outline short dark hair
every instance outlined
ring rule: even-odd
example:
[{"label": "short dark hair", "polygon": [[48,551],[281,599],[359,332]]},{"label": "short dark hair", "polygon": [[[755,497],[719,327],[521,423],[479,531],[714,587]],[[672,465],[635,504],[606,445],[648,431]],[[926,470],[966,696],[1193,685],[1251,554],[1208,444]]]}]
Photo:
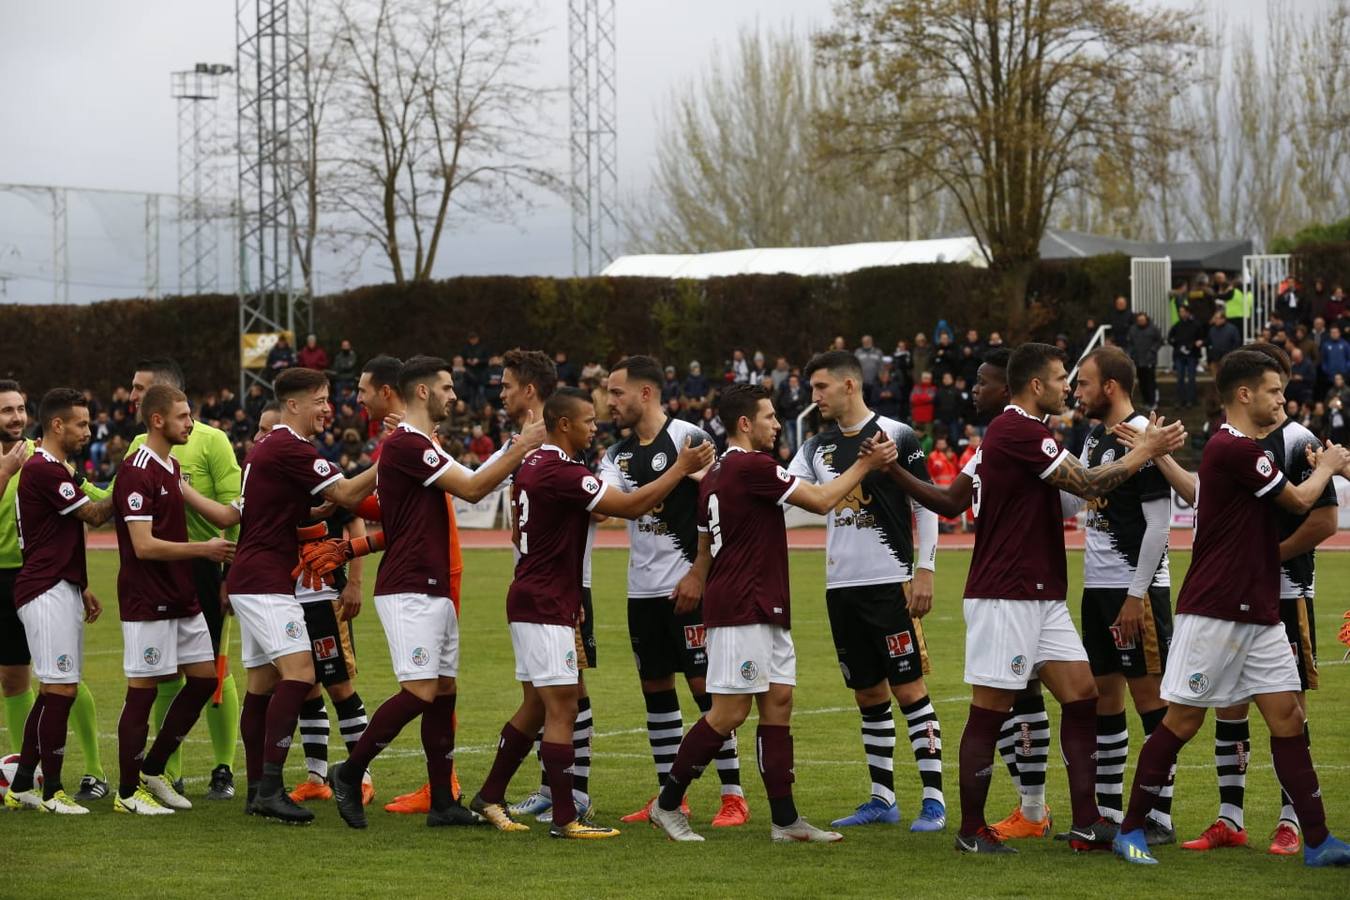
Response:
[{"label": "short dark hair", "polygon": [[658,360],[653,357],[644,355],[634,355],[622,359],[613,367],[612,372],[626,369],[629,378],[649,383],[659,388],[664,384],[664,371]]},{"label": "short dark hair", "polygon": [[1259,351],[1248,349],[1239,349],[1224,355],[1220,364],[1216,380],[1222,403],[1231,403],[1237,389],[1242,386],[1253,387],[1263,378],[1266,372],[1274,372],[1280,374],[1280,367],[1273,357]]},{"label": "short dark hair", "polygon": [[[167,419],[174,405],[178,402],[188,400],[183,391],[167,383],[162,383],[158,381],[145,392],[140,405],[140,415],[143,422],[148,426],[150,415],[159,414]],[[145,371],[143,368],[137,371]]]},{"label": "short dark hair", "polygon": [[15,392],[23,394],[19,381],[10,379],[0,379],[0,393]]},{"label": "short dark hair", "polygon": [[771,392],[761,385],[739,383],[730,385],[722,391],[718,403],[719,419],[730,434],[735,432],[741,417],[754,418],[758,411],[760,400],[771,399]]},{"label": "short dark hair", "polygon": [[1010,355],[1007,368],[1007,381],[1010,394],[1015,395],[1027,387],[1032,379],[1041,376],[1053,361],[1057,360],[1063,363],[1066,359],[1066,353],[1052,345],[1034,342],[1027,342],[1017,347]]},{"label": "short dark hair", "polygon": [[282,371],[276,378],[273,384],[274,395],[279,400],[283,401],[299,395],[312,393],[320,388],[328,386],[328,380],[325,374],[316,370],[303,367],[290,367]]},{"label": "short dark hair", "polygon": [[87,408],[88,402],[81,391],[71,388],[53,388],[46,393],[41,400],[39,417],[44,433],[50,429],[51,424],[55,419],[68,417],[73,409],[79,407]]},{"label": "short dark hair", "polygon": [[1289,379],[1292,374],[1292,364],[1289,354],[1281,347],[1271,342],[1256,341],[1246,345],[1243,349],[1264,354],[1272,359],[1279,368],[1284,379]]},{"label": "short dark hair", "polygon": [[269,412],[275,412],[280,413],[281,409],[281,402],[275,399],[273,399],[266,402],[260,410],[258,415]]},{"label": "short dark hair", "polygon": [[590,404],[594,402],[591,394],[579,388],[563,387],[555,390],[545,403],[543,412],[545,428],[550,431],[556,428],[561,419],[573,416],[577,406],[583,403]]},{"label": "short dark hair", "polygon": [[1123,350],[1118,347],[1102,346],[1091,351],[1083,360],[1093,360],[1096,365],[1103,381],[1111,380],[1116,382],[1127,396],[1132,394],[1136,378],[1136,369],[1134,364]]},{"label": "short dark hair", "polygon": [[547,400],[557,387],[558,378],[556,364],[543,351],[515,348],[506,352],[503,357],[503,368],[511,370],[524,385],[533,385],[540,401]]},{"label": "short dark hair", "polygon": [[135,365],[134,372],[148,371],[154,375],[156,383],[163,383],[182,391],[186,385],[181,368],[174,359],[167,357],[153,357],[139,360]]},{"label": "short dark hair", "polygon": [[402,361],[395,357],[388,355],[378,355],[367,362],[362,370],[362,374],[370,374],[372,385],[376,387],[387,386],[397,388],[400,371],[403,365]]},{"label": "short dark hair", "polygon": [[400,394],[405,400],[409,400],[416,385],[426,383],[435,379],[441,371],[450,372],[451,365],[442,358],[423,355],[411,357],[404,363],[398,372],[397,385]]},{"label": "short dark hair", "polygon": [[823,369],[836,376],[843,377],[853,377],[856,381],[861,382],[863,374],[860,362],[854,354],[844,350],[831,350],[816,354],[810,359],[803,371],[803,377],[809,381],[811,377],[815,372]]},{"label": "short dark hair", "polygon": [[999,347],[985,353],[982,359],[982,363],[1000,371],[1006,380],[1006,372],[1011,354],[1011,349],[1004,347]]}]

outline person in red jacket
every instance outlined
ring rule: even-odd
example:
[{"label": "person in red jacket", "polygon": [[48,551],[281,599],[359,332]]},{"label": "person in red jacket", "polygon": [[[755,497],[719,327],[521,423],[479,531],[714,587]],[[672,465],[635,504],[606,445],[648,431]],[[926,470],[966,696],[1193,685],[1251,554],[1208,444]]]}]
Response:
[{"label": "person in red jacket", "polygon": [[[928,455],[927,468],[934,485],[941,488],[952,484],[960,470],[956,455],[951,451],[947,437],[939,435],[935,439],[934,449]],[[958,520],[943,517],[940,521],[940,529],[946,532],[953,530]]]},{"label": "person in red jacket", "polygon": [[934,405],[937,392],[933,380],[932,372],[926,371],[922,373],[920,382],[912,389],[910,397],[912,423],[916,426],[931,424],[934,420]]},{"label": "person in red jacket", "polygon": [[316,334],[309,334],[305,344],[297,353],[297,361],[300,366],[317,370],[322,372],[327,370],[330,365],[330,357],[326,350],[319,345]]}]

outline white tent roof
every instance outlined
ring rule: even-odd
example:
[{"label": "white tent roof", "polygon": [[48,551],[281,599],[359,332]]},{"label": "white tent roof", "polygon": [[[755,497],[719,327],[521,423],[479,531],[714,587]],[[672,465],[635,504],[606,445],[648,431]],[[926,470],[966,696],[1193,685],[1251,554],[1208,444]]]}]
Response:
[{"label": "white tent roof", "polygon": [[872,267],[920,263],[949,262],[985,266],[978,241],[970,236],[953,238],[902,242],[879,242],[803,248],[757,248],[700,254],[644,254],[619,257],[603,270],[602,275],[610,277],[643,277],[699,279],[751,274],[836,275]]}]

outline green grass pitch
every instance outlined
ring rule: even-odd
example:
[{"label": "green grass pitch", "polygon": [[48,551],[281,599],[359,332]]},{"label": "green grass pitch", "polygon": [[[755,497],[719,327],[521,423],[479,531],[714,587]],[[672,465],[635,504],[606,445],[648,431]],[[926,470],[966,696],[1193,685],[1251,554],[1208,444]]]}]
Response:
[{"label": "green grass pitch", "polygon": [[[679,848],[646,827],[628,827],[617,841],[577,843],[552,841],[538,824],[528,834],[425,828],[420,817],[393,816],[372,805],[370,829],[357,833],[344,827],[331,803],[319,804],[314,827],[290,828],[242,815],[242,801],[220,804],[199,800],[210,763],[204,721],[188,739],[184,766],[196,809],[163,820],[116,816],[105,799],[83,820],[18,813],[0,815],[0,838],[6,870],[0,897],[132,895],[143,896],[540,896],[876,896],[991,897],[1098,896],[1108,882],[1127,895],[1350,897],[1347,872],[1305,870],[1300,859],[1271,858],[1263,851],[1279,810],[1264,728],[1253,710],[1254,760],[1248,781],[1246,818],[1254,847],[1202,855],[1162,847],[1157,869],[1128,868],[1108,854],[1074,855],[1061,843],[1019,841],[1017,858],[963,858],[952,847],[957,805],[956,757],[969,691],[962,683],[963,632],[959,600],[970,555],[946,550],[939,557],[936,609],[925,621],[934,668],[928,684],[944,727],[950,829],[938,835],[910,835],[905,826],[853,829],[839,846],[771,845],[768,813],[753,756],[753,722],[742,731],[742,778],[754,818],[745,828],[713,831],[706,824],[716,809],[717,779],[711,771],[689,794],[695,820],[708,842]],[[794,721],[798,806],[821,826],[866,799],[869,783],[858,736],[858,716],[835,664],[823,602],[823,554],[806,550],[793,553],[794,629],[800,667]],[[595,599],[600,668],[587,674],[597,726],[592,786],[601,821],[612,825],[655,791],[641,699],[626,638],[623,551],[601,550],[595,553]],[[506,550],[466,551],[457,759],[466,792],[473,792],[487,772],[498,730],[519,701],[503,607],[511,559]],[[1335,638],[1346,602],[1342,588],[1350,579],[1350,555],[1329,553],[1320,560],[1322,685],[1310,702],[1313,746],[1332,829],[1350,836],[1350,673]],[[115,730],[122,699],[121,641],[115,609],[115,554],[90,553],[92,585],[110,611],[86,632],[85,675],[97,698],[105,766],[116,783]],[[1175,812],[1179,835],[1191,838],[1211,822],[1218,807],[1212,760],[1212,725],[1207,725],[1181,758]],[[371,711],[396,688],[373,603],[354,624],[361,672],[357,685]],[[379,804],[425,780],[414,725],[373,766]],[[920,789],[912,757],[903,741],[896,752],[897,792],[906,824],[917,810]],[[1048,789],[1051,808],[1067,824],[1067,788],[1058,751],[1053,748]],[[1016,800],[1003,768],[997,764],[988,817],[997,821]],[[532,757],[512,785],[513,798],[532,790],[539,772]],[[77,781],[84,762],[72,738],[66,765],[67,783]],[[287,768],[292,780],[303,769],[298,741]],[[681,687],[686,727],[693,723],[697,709]],[[1132,763],[1143,739],[1132,712]],[[1081,553],[1070,554],[1070,578],[1081,576]],[[1173,554],[1174,571],[1180,576],[1190,556]],[[344,756],[334,729],[332,759]],[[243,748],[235,761],[242,793]]]}]

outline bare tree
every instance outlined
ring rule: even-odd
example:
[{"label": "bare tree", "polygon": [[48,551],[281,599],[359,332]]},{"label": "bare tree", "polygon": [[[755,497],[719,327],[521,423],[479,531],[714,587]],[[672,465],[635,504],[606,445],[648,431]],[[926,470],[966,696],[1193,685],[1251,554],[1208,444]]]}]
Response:
[{"label": "bare tree", "polygon": [[651,193],[633,214],[633,243],[642,250],[661,252],[701,252],[750,247],[796,246],[907,238],[938,230],[940,210],[895,181],[877,186],[884,176],[876,171],[864,182],[844,164],[818,160],[814,127],[816,114],[842,101],[848,73],[838,67],[816,66],[809,42],[790,30],[762,35],[757,29],[742,29],[731,52],[718,47],[705,74],[674,93],[660,123]]},{"label": "bare tree", "polygon": [[458,215],[507,220],[529,202],[532,188],[558,188],[556,176],[540,162],[547,147],[545,108],[551,92],[528,81],[539,36],[531,9],[493,0],[353,0],[338,9],[340,37],[346,47],[339,99],[343,120],[333,137],[337,158],[330,196],[339,215],[357,224],[352,233],[380,248],[397,284],[430,279],[445,233]]},{"label": "bare tree", "polygon": [[1290,136],[1299,173],[1299,184],[1310,221],[1326,223],[1344,216],[1348,180],[1347,165],[1350,161],[1350,69],[1345,62],[1350,56],[1350,0],[1336,0],[1320,14],[1294,23],[1294,42],[1297,54],[1297,95],[1302,116]]},{"label": "bare tree", "polygon": [[1121,154],[1121,147],[1176,146],[1181,133],[1167,120],[1172,98],[1187,76],[1193,49],[1202,40],[1192,11],[1143,7],[1123,0],[840,0],[833,28],[817,39],[827,56],[857,71],[852,104],[823,122],[831,156],[876,160],[895,181],[935,181],[954,200],[971,232],[981,240],[992,268],[1003,275],[1003,297],[1012,331],[1021,331],[1025,322],[1025,284],[1051,213],[1068,189],[1093,190],[1094,161],[1103,153]]}]

